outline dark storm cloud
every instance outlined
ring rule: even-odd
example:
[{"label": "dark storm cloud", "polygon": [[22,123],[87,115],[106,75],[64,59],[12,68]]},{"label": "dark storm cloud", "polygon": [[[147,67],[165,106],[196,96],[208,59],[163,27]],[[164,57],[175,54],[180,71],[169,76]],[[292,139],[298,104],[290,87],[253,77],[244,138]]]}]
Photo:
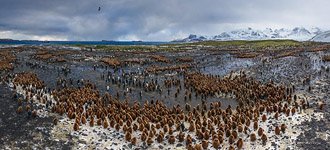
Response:
[{"label": "dark storm cloud", "polygon": [[[304,0],[279,0],[275,1],[267,0],[177,0],[1,0],[0,4],[0,38],[7,36],[14,38],[27,38],[81,40],[100,40],[104,39],[123,40],[168,40],[184,36],[190,33],[212,35],[220,33],[227,30],[251,26],[261,28],[269,27],[318,26],[325,28],[330,25],[327,15],[330,11],[327,7],[330,2],[319,0],[314,1]],[[101,6],[101,12],[97,11],[99,6]]]}]

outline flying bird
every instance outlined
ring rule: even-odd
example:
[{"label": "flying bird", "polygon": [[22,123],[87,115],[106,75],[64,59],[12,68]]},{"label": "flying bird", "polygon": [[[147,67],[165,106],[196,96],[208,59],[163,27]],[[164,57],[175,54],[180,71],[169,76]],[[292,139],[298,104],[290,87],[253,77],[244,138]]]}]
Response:
[{"label": "flying bird", "polygon": [[101,11],[101,7],[100,8],[99,6],[98,11]]}]

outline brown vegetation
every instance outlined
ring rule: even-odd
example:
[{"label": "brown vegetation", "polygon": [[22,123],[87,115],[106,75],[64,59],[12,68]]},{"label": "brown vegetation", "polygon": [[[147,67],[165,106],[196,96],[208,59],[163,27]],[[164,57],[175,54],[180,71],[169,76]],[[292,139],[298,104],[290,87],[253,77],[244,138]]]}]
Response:
[{"label": "brown vegetation", "polygon": [[181,62],[193,62],[193,58],[191,57],[180,57],[175,59],[178,61]]},{"label": "brown vegetation", "polygon": [[120,66],[120,64],[121,64],[119,60],[115,58],[111,58],[107,57],[106,58],[102,58],[101,61],[106,64],[111,66],[114,67]]},{"label": "brown vegetation", "polygon": [[235,57],[238,58],[254,58],[259,56],[261,54],[254,52],[250,52],[246,53],[242,52],[244,53],[239,53],[235,54]]},{"label": "brown vegetation", "polygon": [[151,55],[150,57],[156,61],[159,62],[169,63],[170,62],[169,59],[168,60],[165,56],[157,55]]}]

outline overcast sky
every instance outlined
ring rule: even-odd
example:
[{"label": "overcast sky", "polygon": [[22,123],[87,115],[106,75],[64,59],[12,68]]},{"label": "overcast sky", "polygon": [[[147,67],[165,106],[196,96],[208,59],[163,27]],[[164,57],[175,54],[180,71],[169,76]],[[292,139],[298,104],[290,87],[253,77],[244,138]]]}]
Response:
[{"label": "overcast sky", "polygon": [[[296,26],[311,27],[319,27],[326,30],[330,29],[330,17],[329,0],[0,0],[0,38],[27,39],[50,40],[132,40],[165,41],[185,37],[190,34],[209,35],[215,35],[225,31],[250,27],[258,29],[263,29],[267,27],[278,28],[291,28]],[[100,6],[102,11],[97,11]]]}]

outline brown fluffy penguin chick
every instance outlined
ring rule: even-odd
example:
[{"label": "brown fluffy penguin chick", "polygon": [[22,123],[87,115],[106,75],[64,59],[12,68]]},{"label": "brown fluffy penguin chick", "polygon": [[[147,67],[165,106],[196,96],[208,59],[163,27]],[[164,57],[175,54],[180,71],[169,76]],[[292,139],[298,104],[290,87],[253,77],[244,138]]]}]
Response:
[{"label": "brown fluffy penguin chick", "polygon": [[53,119],[53,124],[56,125],[58,124],[58,119],[56,118]]},{"label": "brown fluffy penguin chick", "polygon": [[18,101],[18,105],[21,106],[23,102],[21,98],[19,98]]},{"label": "brown fluffy penguin chick", "polygon": [[229,144],[233,144],[235,139],[233,135],[230,135],[228,140]]},{"label": "brown fluffy penguin chick", "polygon": [[195,130],[195,128],[194,123],[190,123],[189,130],[190,132],[194,132]]},{"label": "brown fluffy penguin chick", "polygon": [[204,134],[204,136],[203,136],[205,140],[209,140],[210,134],[209,136],[209,132],[206,131]]},{"label": "brown fluffy penguin chick", "polygon": [[97,121],[97,125],[100,126],[102,125],[102,121],[100,117]]},{"label": "brown fluffy penguin chick", "polygon": [[107,119],[105,119],[103,123],[103,127],[106,128],[108,128],[109,125]]},{"label": "brown fluffy penguin chick", "polygon": [[32,112],[32,117],[35,118],[37,117],[37,112],[38,111],[34,110]]},{"label": "brown fluffy penguin chick", "polygon": [[262,116],[262,120],[264,123],[267,119],[266,115],[264,113]]},{"label": "brown fluffy penguin chick", "polygon": [[243,128],[244,129],[242,125],[238,125],[238,132],[241,132],[239,133],[243,132]]},{"label": "brown fluffy penguin chick", "polygon": [[275,128],[275,134],[278,135],[280,134],[280,129],[277,125]]},{"label": "brown fluffy penguin chick", "polygon": [[119,131],[121,127],[119,124],[116,124],[115,127],[116,130]]},{"label": "brown fluffy penguin chick", "polygon": [[241,149],[243,146],[243,141],[240,137],[238,141],[237,140],[237,145],[238,149]]},{"label": "brown fluffy penguin chick", "polygon": [[179,142],[183,142],[185,137],[185,134],[184,133],[180,131],[180,133],[178,135]]},{"label": "brown fluffy penguin chick", "polygon": [[170,127],[168,131],[168,134],[171,135],[173,134],[173,129]]},{"label": "brown fluffy penguin chick", "polygon": [[149,136],[149,137],[153,138],[154,136],[154,132],[151,130],[150,129]]},{"label": "brown fluffy penguin chick", "polygon": [[193,148],[192,144],[187,144],[187,145],[186,149],[189,150],[194,150],[194,146]]},{"label": "brown fluffy penguin chick", "polygon": [[87,121],[86,120],[85,116],[83,114],[81,121],[82,124],[86,124]]},{"label": "brown fluffy penguin chick", "polygon": [[32,108],[31,107],[30,105],[26,105],[26,111],[28,111]]},{"label": "brown fluffy penguin chick", "polygon": [[94,117],[91,117],[91,118],[89,123],[92,128],[94,125]]},{"label": "brown fluffy penguin chick", "polygon": [[149,146],[154,142],[151,137],[148,137],[147,142],[148,147]]},{"label": "brown fluffy penguin chick", "polygon": [[157,142],[160,143],[163,141],[163,135],[162,134],[158,134],[157,138]]},{"label": "brown fluffy penguin chick", "polygon": [[230,145],[229,150],[235,150],[234,146]]},{"label": "brown fluffy penguin chick", "polygon": [[125,135],[125,140],[127,141],[131,141],[131,133],[129,132],[128,131]]},{"label": "brown fluffy penguin chick", "polygon": [[289,116],[290,114],[290,109],[286,109],[286,116]]},{"label": "brown fluffy penguin chick", "polygon": [[144,133],[142,133],[141,136],[141,141],[144,141],[142,142],[146,141],[147,137],[148,136]]},{"label": "brown fluffy penguin chick", "polygon": [[137,138],[135,137],[134,136],[131,140],[132,145],[136,145],[137,143]]},{"label": "brown fluffy penguin chick", "polygon": [[201,144],[196,144],[194,149],[197,150],[202,150],[202,148]]},{"label": "brown fluffy penguin chick", "polygon": [[267,141],[267,136],[264,134],[262,134],[261,139],[262,139],[262,143],[265,144]]},{"label": "brown fluffy penguin chick", "polygon": [[21,106],[19,106],[16,112],[19,114],[23,112],[23,107]]},{"label": "brown fluffy penguin chick", "polygon": [[237,140],[238,134],[236,130],[235,129],[232,133],[232,134],[235,140],[236,138]]},{"label": "brown fluffy penguin chick", "polygon": [[264,129],[260,128],[258,130],[258,135],[261,136],[262,136],[263,132],[263,130]]},{"label": "brown fluffy penguin chick", "polygon": [[79,129],[79,124],[77,123],[75,123],[73,129],[74,127],[74,131],[78,131]]},{"label": "brown fluffy penguin chick", "polygon": [[203,149],[208,149],[208,141],[204,140],[203,139],[202,144]]},{"label": "brown fluffy penguin chick", "polygon": [[113,128],[114,128],[116,123],[112,118],[110,122],[110,127]]},{"label": "brown fluffy penguin chick", "polygon": [[282,124],[281,127],[281,131],[284,133],[286,129],[286,125],[284,124]]},{"label": "brown fluffy penguin chick", "polygon": [[258,122],[256,121],[254,121],[254,125],[252,126],[254,126],[254,130],[257,130],[258,128]]},{"label": "brown fluffy penguin chick", "polygon": [[157,129],[160,129],[161,125],[160,123],[157,123],[156,126]]},{"label": "brown fluffy penguin chick", "polygon": [[135,132],[138,128],[138,126],[135,122],[133,125],[133,129]]},{"label": "brown fluffy penguin chick", "polygon": [[187,145],[192,144],[192,137],[188,134],[186,138],[186,143]]},{"label": "brown fluffy penguin chick", "polygon": [[[139,126],[138,130],[139,128],[139,132],[140,130],[142,132],[144,129],[144,124],[142,122]],[[164,128],[167,127],[166,125]]]},{"label": "brown fluffy penguin chick", "polygon": [[319,105],[319,109],[322,110],[324,109],[325,105],[324,101],[323,103],[322,101]]},{"label": "brown fluffy penguin chick", "polygon": [[168,132],[168,126],[166,124],[163,128],[163,132],[166,133]]},{"label": "brown fluffy penguin chick", "polygon": [[294,115],[296,111],[297,110],[293,107],[291,110],[291,114]]},{"label": "brown fluffy penguin chick", "polygon": [[275,119],[278,120],[279,114],[277,111],[274,116]]},{"label": "brown fluffy penguin chick", "polygon": [[226,137],[228,137],[232,134],[231,133],[229,129],[227,130],[226,131]]},{"label": "brown fluffy penguin chick", "polygon": [[223,138],[222,136],[219,136],[218,139],[220,143],[221,144],[222,144],[224,139]]},{"label": "brown fluffy penguin chick", "polygon": [[215,149],[218,149],[220,145],[220,143],[218,139],[216,137],[214,140],[213,138],[212,145]]},{"label": "brown fluffy penguin chick", "polygon": [[168,141],[170,144],[174,144],[175,140],[175,136],[171,135],[168,140]]},{"label": "brown fluffy penguin chick", "polygon": [[254,133],[253,132],[250,136],[250,138],[251,142],[257,141],[256,140],[256,134]]}]

